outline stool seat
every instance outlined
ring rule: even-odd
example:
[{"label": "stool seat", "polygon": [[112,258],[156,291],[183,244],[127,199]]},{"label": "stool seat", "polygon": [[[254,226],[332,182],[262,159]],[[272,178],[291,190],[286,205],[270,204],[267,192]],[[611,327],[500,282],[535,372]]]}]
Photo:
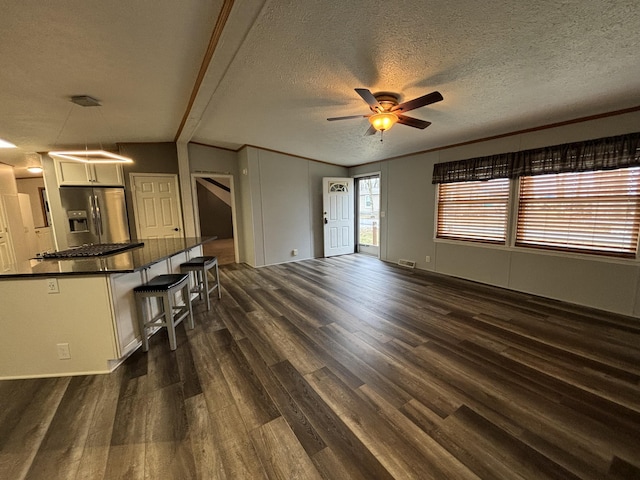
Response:
[{"label": "stool seat", "polygon": [[217,257],[213,256],[200,256],[192,259],[188,261],[183,263],[180,265],[181,269],[196,268],[202,268],[206,266],[213,266],[214,262],[217,262]]},{"label": "stool seat", "polygon": [[[189,274],[182,273],[180,274],[165,274],[157,276],[144,284],[138,286],[133,289],[136,300],[140,330],[142,338],[143,350],[148,352],[149,344],[147,330],[162,327],[167,328],[171,350],[176,350],[177,344],[175,326],[186,317],[189,328],[194,329],[194,323],[190,296],[189,279]],[[154,316],[147,303],[149,298],[157,298],[159,312]],[[183,305],[177,305],[175,295],[178,291],[182,292]]]},{"label": "stool seat", "polygon": [[[185,262],[180,265],[180,271],[189,274],[194,273],[194,286],[191,290],[192,293],[197,293],[201,300],[205,296],[208,311],[211,308],[209,294],[216,289],[218,290],[218,298],[221,298],[221,294],[219,282],[218,262],[216,256],[198,256]],[[215,269],[215,282],[209,280],[209,270]]]},{"label": "stool seat", "polygon": [[163,274],[155,277],[151,280],[144,284],[134,288],[134,292],[159,292],[168,290],[174,288],[181,282],[185,280],[188,276],[187,274]]}]

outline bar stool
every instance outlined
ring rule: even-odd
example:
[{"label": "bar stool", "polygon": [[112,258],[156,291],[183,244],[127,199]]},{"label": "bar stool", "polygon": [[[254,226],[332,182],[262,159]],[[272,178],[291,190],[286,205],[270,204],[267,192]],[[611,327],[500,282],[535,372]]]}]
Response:
[{"label": "bar stool", "polygon": [[[216,289],[218,290],[218,298],[221,299],[221,292],[219,282],[218,262],[216,256],[198,256],[180,265],[180,272],[190,274],[193,272],[195,277],[194,280],[195,287],[190,291],[193,293],[198,293],[200,299],[206,296],[207,310],[211,309],[209,294]],[[215,267],[215,283],[209,283],[208,272]]]},{"label": "bar stool", "polygon": [[[186,317],[188,328],[193,329],[194,323],[190,298],[188,274],[164,274],[156,277],[144,284],[134,288],[138,313],[138,320],[142,337],[144,352],[148,351],[149,345],[147,329],[158,327],[166,327],[168,332],[170,349],[175,350],[177,346],[175,326]],[[157,298],[160,312],[151,318],[151,312],[148,308],[147,298]],[[182,290],[184,305],[175,305],[175,293]]]}]

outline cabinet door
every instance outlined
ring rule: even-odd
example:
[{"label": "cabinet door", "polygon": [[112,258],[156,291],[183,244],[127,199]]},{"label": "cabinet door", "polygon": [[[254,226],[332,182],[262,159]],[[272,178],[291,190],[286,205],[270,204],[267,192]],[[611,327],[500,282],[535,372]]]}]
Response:
[{"label": "cabinet door", "polygon": [[95,164],[91,165],[92,171],[92,179],[94,185],[124,185],[121,165],[115,164]]},{"label": "cabinet door", "polygon": [[110,279],[111,283],[111,294],[112,298],[117,341],[118,355],[121,358],[138,346],[138,342],[141,337],[138,324],[136,303],[133,289],[143,283],[141,272],[134,272],[118,275],[112,275]]},{"label": "cabinet door", "polygon": [[55,250],[55,246],[53,242],[51,231],[51,227],[41,227],[35,230],[37,240],[37,251],[40,253],[49,252]]},{"label": "cabinet door", "polygon": [[57,178],[59,185],[85,185],[108,186],[119,186],[124,185],[121,165],[115,164],[88,164],[80,162],[57,160],[55,160]]},{"label": "cabinet door", "polygon": [[56,172],[59,185],[92,185],[89,169],[87,164],[79,162],[55,160]]}]

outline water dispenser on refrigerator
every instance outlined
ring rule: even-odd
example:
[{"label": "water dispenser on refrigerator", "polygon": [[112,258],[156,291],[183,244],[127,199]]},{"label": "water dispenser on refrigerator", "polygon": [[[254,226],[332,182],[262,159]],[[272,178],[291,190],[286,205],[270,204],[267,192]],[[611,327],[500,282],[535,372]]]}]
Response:
[{"label": "water dispenser on refrigerator", "polygon": [[67,215],[69,223],[69,228],[71,233],[78,232],[85,232],[89,231],[88,223],[87,218],[87,210],[68,210]]}]

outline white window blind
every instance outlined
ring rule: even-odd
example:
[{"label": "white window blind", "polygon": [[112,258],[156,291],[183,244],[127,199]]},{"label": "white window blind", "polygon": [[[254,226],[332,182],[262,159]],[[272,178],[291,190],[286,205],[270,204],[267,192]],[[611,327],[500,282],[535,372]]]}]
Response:
[{"label": "white window blind", "polygon": [[516,245],[622,256],[636,256],[640,223],[640,167],[613,170],[521,177]]},{"label": "white window blind", "polygon": [[506,236],[507,213],[509,194],[509,180],[505,178],[486,181],[480,181],[439,184],[438,199],[437,230],[437,237],[442,238],[504,244]]}]

